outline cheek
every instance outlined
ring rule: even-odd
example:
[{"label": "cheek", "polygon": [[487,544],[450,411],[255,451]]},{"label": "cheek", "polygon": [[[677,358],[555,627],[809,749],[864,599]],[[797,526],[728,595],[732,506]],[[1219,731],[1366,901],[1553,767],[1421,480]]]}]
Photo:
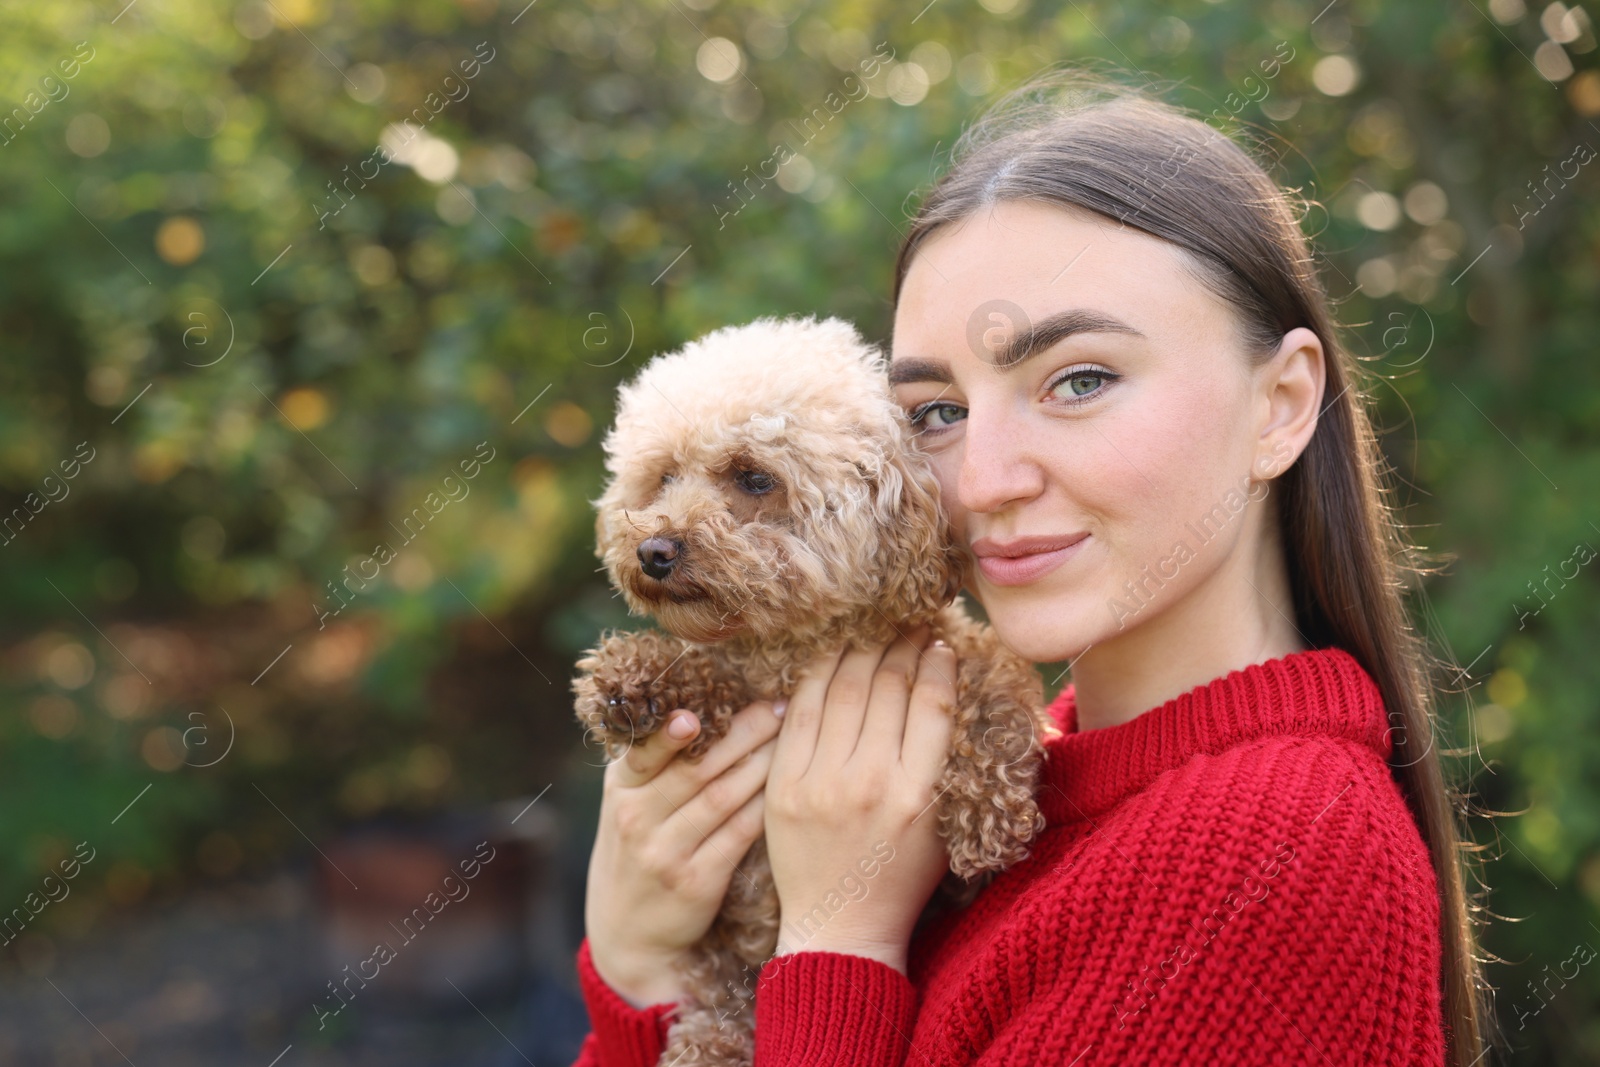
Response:
[{"label": "cheek", "polygon": [[1106,525],[1107,549],[1127,556],[1137,570],[1153,552],[1168,553],[1188,522],[1206,510],[1221,494],[1220,486],[1237,482],[1236,472],[1247,470],[1248,454],[1239,450],[1243,413],[1237,411],[1234,394],[1174,389],[1168,394],[1128,408],[1121,418],[1096,420],[1096,431],[1081,436],[1078,456],[1065,456],[1057,475]]},{"label": "cheek", "polygon": [[1133,418],[1138,421],[1128,428],[1131,439],[1117,443],[1144,467],[1151,480],[1163,484],[1166,492],[1181,484],[1195,490],[1207,483],[1211,474],[1231,463],[1244,434],[1247,417],[1241,388],[1205,387],[1199,382],[1173,383]]}]

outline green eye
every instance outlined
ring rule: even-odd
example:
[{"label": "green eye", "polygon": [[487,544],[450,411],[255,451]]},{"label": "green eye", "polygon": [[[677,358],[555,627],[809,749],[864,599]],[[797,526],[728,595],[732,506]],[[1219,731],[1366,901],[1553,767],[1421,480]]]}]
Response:
[{"label": "green eye", "polygon": [[938,432],[965,418],[965,408],[960,405],[948,402],[933,401],[916,407],[909,413],[908,418],[914,428],[920,432]]},{"label": "green eye", "polygon": [[738,470],[735,475],[735,480],[741,489],[753,495],[760,495],[770,492],[776,485],[776,479],[769,473],[757,470]]},{"label": "green eye", "polygon": [[1103,393],[1108,386],[1118,380],[1120,375],[1092,367],[1072,371],[1064,375],[1050,388],[1050,392],[1070,404],[1086,403]]}]

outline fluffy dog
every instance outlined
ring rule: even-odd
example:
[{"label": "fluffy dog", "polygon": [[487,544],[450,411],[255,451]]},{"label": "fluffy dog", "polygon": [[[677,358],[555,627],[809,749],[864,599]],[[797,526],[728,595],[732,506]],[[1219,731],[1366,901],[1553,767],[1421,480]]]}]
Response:
[{"label": "fluffy dog", "polygon": [[[953,647],[958,661],[953,741],[936,800],[939,830],[948,845],[952,869],[924,914],[967,904],[996,873],[1024,858],[1044,822],[1033,797],[1042,753],[1039,737],[1054,730],[1044,711],[1039,675],[954,602],[970,563],[939,507],[937,482],[916,449],[913,431],[887,386],[885,359],[842,320],[768,319],[718,330],[650,363],[621,389],[616,420],[603,442],[609,481],[597,501],[597,553],[633,613],[653,616],[661,630],[607,634],[581,661],[574,685],[578,719],[613,759],[656,730],[679,707],[698,713],[703,730],[683,755],[694,760],[727,731],[731,716],[752,701],[790,695],[801,667],[826,648],[882,642],[923,622]],[[753,1057],[753,976],[776,950],[779,915],[764,840],[758,840],[741,861],[717,918],[684,972],[689,992],[671,1029],[661,1064],[749,1065]]]}]

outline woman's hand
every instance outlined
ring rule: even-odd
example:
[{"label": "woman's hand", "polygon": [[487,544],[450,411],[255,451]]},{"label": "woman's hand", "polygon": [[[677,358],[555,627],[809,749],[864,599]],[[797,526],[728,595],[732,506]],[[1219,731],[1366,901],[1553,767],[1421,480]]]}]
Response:
[{"label": "woman's hand", "polygon": [[874,957],[904,972],[911,933],[922,910],[950,863],[931,808],[952,737],[956,663],[953,651],[940,642],[921,651],[928,629],[922,627],[890,644],[826,655],[808,665],[788,705],[766,789],[766,840],[782,912],[777,956],[800,951],[830,951]]},{"label": "woman's hand", "polygon": [[698,764],[674,758],[700,731],[697,718],[684,710],[675,711],[665,726],[606,767],[596,843],[590,861],[585,908],[585,923],[594,969],[618,994],[636,1007],[679,1000],[685,994],[676,969],[686,950],[707,932],[724,899],[737,863],[763,831],[763,789],[770,769],[780,722],[770,702],[755,702],[734,716],[728,733],[709,748]]}]

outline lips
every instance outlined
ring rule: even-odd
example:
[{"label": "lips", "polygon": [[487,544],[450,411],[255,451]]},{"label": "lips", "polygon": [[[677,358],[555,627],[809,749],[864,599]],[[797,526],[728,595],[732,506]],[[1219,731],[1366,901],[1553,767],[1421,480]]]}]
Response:
[{"label": "lips", "polygon": [[1030,583],[1053,571],[1078,553],[1090,534],[1083,533],[1056,537],[1040,536],[1020,538],[1004,542],[982,537],[971,545],[979,570],[990,583],[1002,586],[1016,586]]}]

